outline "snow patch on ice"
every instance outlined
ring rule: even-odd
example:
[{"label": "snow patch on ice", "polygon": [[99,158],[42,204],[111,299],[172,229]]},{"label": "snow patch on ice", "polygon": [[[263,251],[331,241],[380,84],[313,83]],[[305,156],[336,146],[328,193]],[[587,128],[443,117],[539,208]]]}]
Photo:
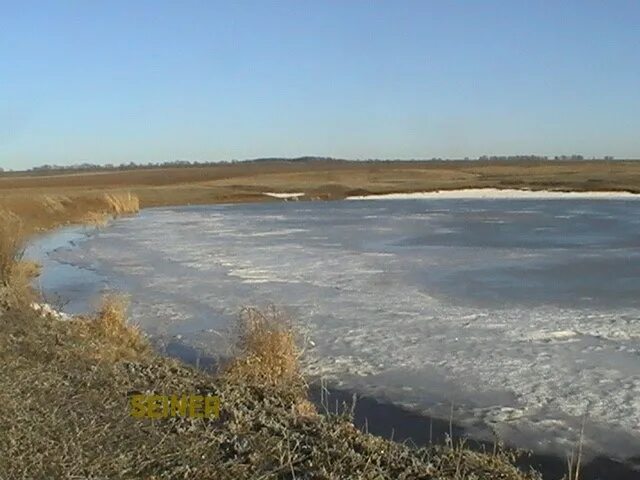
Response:
[{"label": "snow patch on ice", "polygon": [[567,341],[573,339],[578,335],[577,332],[570,330],[562,330],[560,331],[549,331],[533,332],[525,335],[523,338],[530,341]]},{"label": "snow patch on ice", "polygon": [[263,195],[264,195],[275,198],[282,199],[297,199],[300,197],[304,196],[305,194],[304,192],[286,193],[264,192],[263,191]]},{"label": "snow patch on ice", "polygon": [[569,192],[561,191],[537,190],[504,189],[488,188],[478,188],[476,189],[442,190],[435,191],[403,193],[377,194],[356,196],[349,196],[346,200],[370,200],[381,199],[385,200],[402,199],[513,199],[633,199],[635,200],[640,199],[640,195],[634,193],[623,191],[573,191]]}]

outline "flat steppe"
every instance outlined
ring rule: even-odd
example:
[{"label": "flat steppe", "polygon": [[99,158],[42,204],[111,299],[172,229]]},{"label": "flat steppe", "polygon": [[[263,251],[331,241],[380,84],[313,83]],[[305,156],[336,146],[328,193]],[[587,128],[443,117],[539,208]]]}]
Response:
[{"label": "flat steppe", "polygon": [[305,192],[307,199],[339,199],[351,195],[428,191],[443,189],[478,188],[505,188],[572,191],[626,191],[640,193],[640,161],[539,161],[535,162],[459,161],[402,161],[374,162],[313,160],[309,161],[271,161],[241,162],[200,167],[156,168],[55,174],[9,173],[0,176],[0,203],[18,210],[21,200],[35,195],[79,195],[104,191],[127,190],[139,196],[142,207],[268,200],[262,192]]}]

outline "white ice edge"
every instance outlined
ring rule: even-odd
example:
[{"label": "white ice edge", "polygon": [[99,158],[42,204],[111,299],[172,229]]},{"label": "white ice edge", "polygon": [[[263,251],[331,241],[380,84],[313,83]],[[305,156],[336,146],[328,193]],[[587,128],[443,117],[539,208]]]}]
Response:
[{"label": "white ice edge", "polygon": [[305,192],[285,193],[263,192],[263,196],[264,195],[271,197],[283,199],[296,198],[300,197],[305,195]]},{"label": "white ice edge", "polygon": [[402,199],[480,199],[484,198],[493,199],[579,199],[631,199],[636,200],[640,199],[640,195],[635,193],[620,191],[577,191],[569,192],[563,191],[504,189],[490,188],[477,188],[475,189],[441,190],[435,191],[403,193],[377,194],[357,196],[350,196],[345,199],[350,200]]}]

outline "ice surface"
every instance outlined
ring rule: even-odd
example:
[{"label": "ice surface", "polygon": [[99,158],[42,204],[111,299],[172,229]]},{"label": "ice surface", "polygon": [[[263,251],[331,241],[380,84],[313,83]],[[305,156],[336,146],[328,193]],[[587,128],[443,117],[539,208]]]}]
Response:
[{"label": "ice surface", "polygon": [[[311,376],[326,377],[335,384],[378,396],[432,414],[448,417],[453,402],[456,421],[470,424],[484,423],[504,439],[535,450],[564,450],[577,441],[582,416],[587,412],[586,451],[625,456],[640,453],[640,222],[635,201],[460,199],[352,202],[262,204],[146,210],[138,217],[123,219],[72,247],[54,249],[48,260],[79,266],[111,284],[132,294],[134,318],[151,334],[175,336],[210,353],[224,348],[225,332],[242,306],[273,303],[288,310],[311,341],[305,366]],[[58,283],[53,286],[60,294],[76,295]]]}]

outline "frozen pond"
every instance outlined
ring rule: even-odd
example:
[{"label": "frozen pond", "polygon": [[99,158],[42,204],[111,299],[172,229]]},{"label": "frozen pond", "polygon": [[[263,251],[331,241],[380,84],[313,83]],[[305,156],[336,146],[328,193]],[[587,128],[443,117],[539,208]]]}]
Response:
[{"label": "frozen pond", "polygon": [[504,439],[535,450],[560,452],[574,445],[585,413],[587,450],[622,457],[640,453],[640,220],[637,201],[616,200],[462,199],[425,199],[327,202],[297,202],[156,209],[144,211],[139,217],[119,220],[105,230],[88,234],[77,228],[47,239],[31,253],[46,260],[43,291],[68,299],[67,310],[86,309],[85,297],[107,286],[133,294],[133,316],[151,335],[182,340],[208,353],[223,348],[225,333],[242,306],[273,303],[289,311],[311,341],[306,365],[310,375],[324,377],[335,384],[396,402],[447,419],[453,403],[455,421],[476,428],[481,436],[491,430]]}]

